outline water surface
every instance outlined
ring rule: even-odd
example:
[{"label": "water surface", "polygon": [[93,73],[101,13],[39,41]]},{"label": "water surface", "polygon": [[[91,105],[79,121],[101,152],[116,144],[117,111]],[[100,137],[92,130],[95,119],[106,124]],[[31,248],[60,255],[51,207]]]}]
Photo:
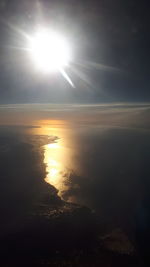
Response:
[{"label": "water surface", "polygon": [[[150,136],[148,120],[149,108],[141,106],[109,107],[70,107],[61,110],[49,109],[44,106],[44,110],[36,109],[33,105],[31,112],[31,116],[28,115],[28,110],[22,111],[5,112],[5,126],[1,132],[5,130],[14,136],[20,135],[23,142],[38,145],[43,156],[38,159],[40,163],[34,166],[36,174],[39,172],[39,165],[43,170],[42,179],[56,188],[61,199],[89,207],[91,209],[108,222],[117,225],[131,226],[134,222],[135,217],[144,212],[148,204],[149,172],[149,164]],[[16,125],[10,120],[10,116],[16,116]],[[20,113],[24,118],[24,125],[21,124]],[[31,164],[35,161],[31,159],[30,164],[25,167],[31,169]],[[9,146],[3,142],[5,149]],[[25,152],[22,149],[22,156]]]}]

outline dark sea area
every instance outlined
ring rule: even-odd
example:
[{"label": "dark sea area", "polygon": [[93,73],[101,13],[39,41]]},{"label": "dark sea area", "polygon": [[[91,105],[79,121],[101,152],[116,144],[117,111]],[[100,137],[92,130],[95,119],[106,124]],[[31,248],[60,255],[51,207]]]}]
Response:
[{"label": "dark sea area", "polygon": [[[59,110],[57,106],[43,105],[37,105],[19,106],[1,107],[0,114],[0,206],[1,213],[0,234],[0,266],[101,266],[105,267],[110,266],[120,267],[135,266],[146,266],[149,259],[150,217],[150,144],[149,106],[143,105],[105,106],[64,106]],[[17,123],[13,122],[15,117]]]}]

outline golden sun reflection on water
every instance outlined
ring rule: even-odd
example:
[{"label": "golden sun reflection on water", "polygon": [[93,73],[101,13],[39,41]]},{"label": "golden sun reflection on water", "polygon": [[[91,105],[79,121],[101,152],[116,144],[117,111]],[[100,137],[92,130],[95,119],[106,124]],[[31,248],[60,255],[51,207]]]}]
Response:
[{"label": "golden sun reflection on water", "polygon": [[46,166],[46,174],[45,181],[50,184],[54,186],[58,191],[58,194],[61,198],[65,190],[66,192],[69,186],[69,183],[68,183],[71,171],[74,169],[74,157],[75,155],[74,144],[72,136],[72,130],[70,126],[67,122],[58,120],[51,121],[45,120],[47,121],[40,121],[36,124],[41,126],[39,128],[33,129],[32,128],[32,133],[41,136],[48,136],[49,138],[49,143],[45,145],[44,146],[44,163]]},{"label": "golden sun reflection on water", "polygon": [[[72,151],[69,144],[68,145],[69,133],[69,129],[67,128],[65,123],[60,123],[60,121],[56,122],[56,119],[53,124],[52,120],[48,123],[47,121],[43,123],[40,129],[38,129],[39,133],[38,134],[44,135],[48,135],[50,140],[49,144],[44,145],[44,163],[46,166],[46,174],[45,181],[50,184],[54,186],[58,191],[58,195],[62,198],[62,193],[67,190],[68,186],[66,182],[68,180],[69,176],[69,168],[71,168],[71,157]],[[56,140],[53,141],[53,137],[56,137]],[[51,138],[52,136],[52,140],[51,142]]]},{"label": "golden sun reflection on water", "polygon": [[46,170],[47,174],[45,180],[52,185],[58,190],[58,193],[61,197],[61,193],[65,190],[67,190],[65,183],[65,179],[67,179],[67,176],[68,174],[64,164],[65,148],[64,148],[62,143],[61,140],[57,142],[59,143],[51,143],[47,145],[44,146],[44,162],[46,165]]}]

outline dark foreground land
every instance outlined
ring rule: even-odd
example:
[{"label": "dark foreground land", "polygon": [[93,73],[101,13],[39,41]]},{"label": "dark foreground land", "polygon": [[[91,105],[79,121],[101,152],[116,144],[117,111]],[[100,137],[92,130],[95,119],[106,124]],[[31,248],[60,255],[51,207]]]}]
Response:
[{"label": "dark foreground land", "polygon": [[[3,232],[1,234],[1,258],[0,262],[1,266],[105,266],[143,266],[140,258],[138,255],[134,245],[129,240],[126,234],[120,229],[115,229],[108,231],[97,218],[95,214],[91,212],[88,208],[78,206],[78,205],[66,203],[58,197],[55,189],[45,183],[41,184],[41,193],[36,203],[32,204],[32,208],[26,209],[26,213],[20,210],[24,207],[18,203],[18,210],[14,211],[12,205],[12,213],[17,216],[17,221],[8,223],[7,234]],[[12,214],[7,214],[8,219],[14,220]],[[19,211],[19,217],[17,215]]]}]

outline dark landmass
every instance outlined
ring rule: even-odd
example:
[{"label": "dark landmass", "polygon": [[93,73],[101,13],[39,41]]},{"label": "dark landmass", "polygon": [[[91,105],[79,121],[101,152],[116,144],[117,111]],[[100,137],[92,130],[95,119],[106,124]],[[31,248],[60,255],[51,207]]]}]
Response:
[{"label": "dark landmass", "polygon": [[[142,266],[142,261],[137,249],[136,244],[128,239],[127,234],[121,229],[116,229],[108,230],[99,217],[88,208],[83,206],[71,203],[67,203],[58,197],[56,189],[44,181],[45,174],[45,167],[43,163],[43,151],[41,147],[47,140],[45,136],[45,141],[35,142],[30,137],[26,138],[27,142],[25,142],[25,137],[11,133],[2,132],[0,136],[0,174],[1,178],[0,183],[0,190],[1,198],[0,207],[1,211],[0,250],[1,251],[0,262],[0,266],[104,266]],[[53,141],[57,137],[51,137]],[[38,140],[42,140],[41,136]]]}]

